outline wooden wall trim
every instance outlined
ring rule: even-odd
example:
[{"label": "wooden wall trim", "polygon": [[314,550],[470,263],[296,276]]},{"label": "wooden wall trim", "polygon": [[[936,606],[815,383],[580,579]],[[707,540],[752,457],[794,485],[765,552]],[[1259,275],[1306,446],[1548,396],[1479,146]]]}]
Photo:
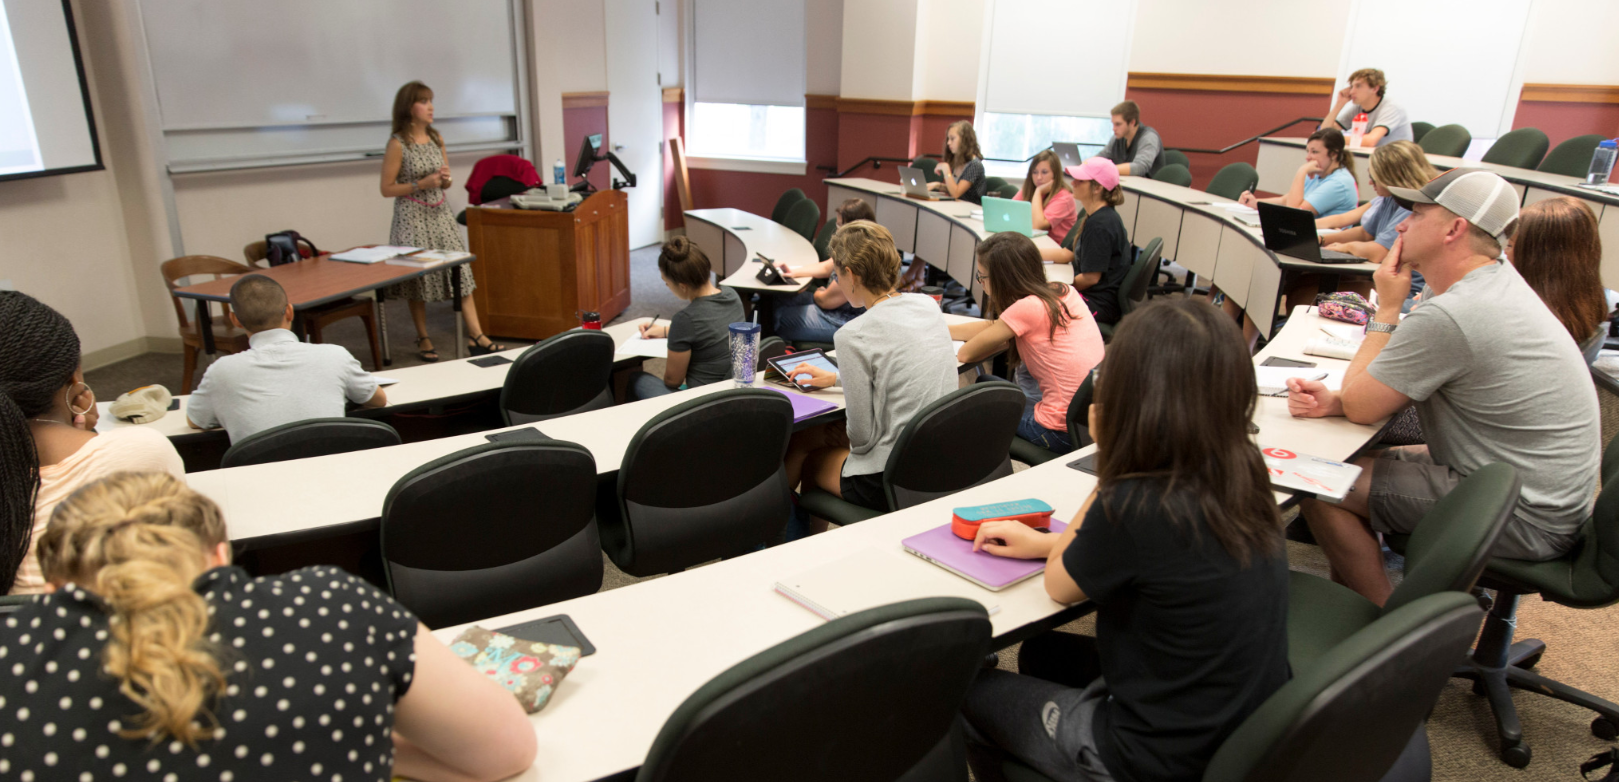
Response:
[{"label": "wooden wall trim", "polygon": [[662,102],[667,103],[684,103],[683,87],[672,87],[662,89]]},{"label": "wooden wall trim", "polygon": [[1567,102],[1619,104],[1619,85],[1557,84],[1535,83],[1524,83],[1520,97],[1521,101],[1544,102]]},{"label": "wooden wall trim", "polygon": [[913,115],[942,116],[956,116],[970,119],[976,116],[976,104],[972,102],[921,100],[915,102],[912,112]]},{"label": "wooden wall trim", "polygon": [[971,118],[975,115],[976,103],[970,102],[923,100],[915,101],[895,100],[853,99],[839,97],[835,99],[837,112],[842,113],[868,114],[897,116],[955,116]]},{"label": "wooden wall trim", "polygon": [[805,103],[806,109],[838,110],[839,97],[835,95],[815,94],[805,94]]},{"label": "wooden wall trim", "polygon": [[1336,81],[1331,78],[1209,74],[1161,73],[1129,72],[1126,87],[1133,89],[1162,89],[1204,91],[1280,93],[1319,95],[1332,95]]},{"label": "wooden wall trim", "polygon": [[608,107],[609,92],[605,91],[597,92],[578,92],[562,93],[562,109],[568,109],[598,107]]}]

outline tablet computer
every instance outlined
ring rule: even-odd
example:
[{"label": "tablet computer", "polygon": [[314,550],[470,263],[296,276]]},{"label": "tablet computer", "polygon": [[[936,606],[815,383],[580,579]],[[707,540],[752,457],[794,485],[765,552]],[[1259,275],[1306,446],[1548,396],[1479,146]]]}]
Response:
[{"label": "tablet computer", "polygon": [[788,379],[788,371],[800,364],[807,363],[835,374],[839,371],[835,362],[820,349],[808,349],[768,359],[766,363],[771,368],[766,374],[767,378],[790,385],[796,388],[804,387]]}]

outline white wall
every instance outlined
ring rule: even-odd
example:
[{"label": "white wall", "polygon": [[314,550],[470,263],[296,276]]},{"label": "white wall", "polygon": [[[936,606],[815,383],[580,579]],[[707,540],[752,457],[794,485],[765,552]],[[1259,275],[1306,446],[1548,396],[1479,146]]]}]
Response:
[{"label": "white wall", "polygon": [[[572,161],[576,150],[566,149],[561,99],[563,92],[607,91],[605,33],[605,7],[602,0],[529,0],[530,88],[539,166],[543,174],[549,174],[545,161]],[[666,5],[674,5],[679,0],[665,0]]]},{"label": "white wall", "polygon": [[978,32],[985,20],[985,0],[925,0],[920,5],[917,19],[913,95],[917,99],[969,102],[976,101],[982,37]]},{"label": "white wall", "polygon": [[843,51],[844,0],[806,0],[805,8],[806,62],[806,93],[816,95],[840,95]]},{"label": "white wall", "polygon": [[[1528,83],[1619,85],[1619,47],[1612,43],[1614,31],[1619,30],[1619,3],[1612,0],[1537,0],[1531,11],[1531,22],[1526,54],[1524,80]],[[1595,31],[1590,42],[1572,40],[1567,33],[1570,28]]]},{"label": "white wall", "polygon": [[914,100],[914,78],[918,0],[858,0],[844,3],[842,56],[839,95],[848,98],[895,100]]},{"label": "white wall", "polygon": [[1285,0],[1139,0],[1129,68],[1132,72],[1333,77],[1338,65],[1349,8],[1348,0],[1320,0],[1309,2]]}]

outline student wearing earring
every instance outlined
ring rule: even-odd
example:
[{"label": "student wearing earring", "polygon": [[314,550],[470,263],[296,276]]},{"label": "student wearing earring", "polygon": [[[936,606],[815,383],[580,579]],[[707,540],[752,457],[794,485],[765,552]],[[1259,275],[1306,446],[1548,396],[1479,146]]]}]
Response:
[{"label": "student wearing earring", "polygon": [[7,357],[0,365],[0,515],[0,591],[13,594],[30,594],[44,592],[46,585],[34,549],[56,505],[77,489],[104,476],[121,471],[158,471],[184,478],[184,464],[169,439],[148,428],[130,427],[97,434],[98,413],[95,396],[82,375],[80,342],[70,322],[57,311],[20,292],[0,291],[0,354]]}]

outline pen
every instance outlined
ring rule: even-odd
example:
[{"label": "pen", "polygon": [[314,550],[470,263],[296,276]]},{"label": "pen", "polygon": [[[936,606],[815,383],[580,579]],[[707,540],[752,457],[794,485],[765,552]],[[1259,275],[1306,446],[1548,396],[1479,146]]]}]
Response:
[{"label": "pen", "polygon": [[[1328,377],[1328,372],[1322,372],[1315,376],[1307,378],[1299,378],[1305,382],[1312,382],[1324,380]],[[1277,392],[1269,394],[1267,396],[1280,398],[1289,396],[1290,392],[1288,388],[1284,387],[1283,389]]]}]

